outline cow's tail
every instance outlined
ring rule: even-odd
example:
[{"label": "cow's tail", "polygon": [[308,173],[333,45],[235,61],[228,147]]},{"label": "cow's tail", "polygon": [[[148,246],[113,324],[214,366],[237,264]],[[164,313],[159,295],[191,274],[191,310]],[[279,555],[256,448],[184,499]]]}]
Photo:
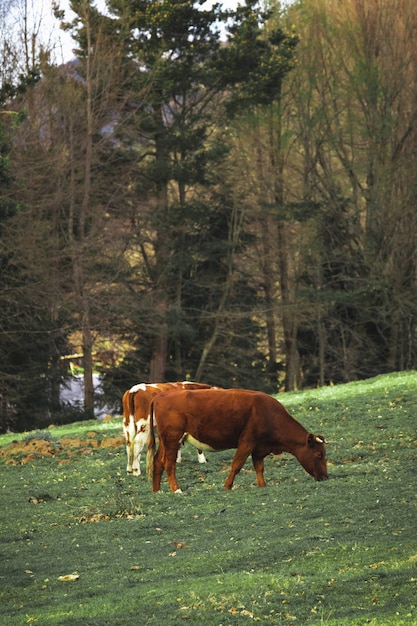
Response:
[{"label": "cow's tail", "polygon": [[155,447],[154,420],[154,406],[152,401],[150,408],[149,426],[150,424],[148,441],[147,458],[147,475],[149,480],[153,480],[154,465]]},{"label": "cow's tail", "polygon": [[135,392],[129,391],[128,400],[128,404],[129,412],[130,416],[134,416],[135,412],[135,407],[134,403],[135,397]]}]

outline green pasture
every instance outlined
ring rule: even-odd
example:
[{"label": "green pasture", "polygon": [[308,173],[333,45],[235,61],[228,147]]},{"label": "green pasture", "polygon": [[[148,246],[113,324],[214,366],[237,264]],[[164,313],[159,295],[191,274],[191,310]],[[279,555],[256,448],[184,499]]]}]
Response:
[{"label": "green pasture", "polygon": [[[162,626],[208,626],[260,624],[271,625],[417,625],[417,533],[416,482],[417,372],[408,372],[312,391],[281,395],[279,399],[307,429],[326,436],[330,480],[317,484],[290,455],[265,459],[266,489],[258,489],[250,461],[236,478],[234,490],[227,492],[222,487],[234,451],[208,455],[208,465],[199,465],[194,448],[186,447],[177,474],[183,494],[171,494],[165,481],[162,492],[154,495],[145,476],[127,477],[124,445],[106,445],[121,435],[121,419],[104,422],[83,422],[39,432],[0,436],[0,478],[1,500],[0,537],[0,626],[35,624],[42,626],[124,626],[134,624]],[[24,440],[26,447],[12,443]]]}]

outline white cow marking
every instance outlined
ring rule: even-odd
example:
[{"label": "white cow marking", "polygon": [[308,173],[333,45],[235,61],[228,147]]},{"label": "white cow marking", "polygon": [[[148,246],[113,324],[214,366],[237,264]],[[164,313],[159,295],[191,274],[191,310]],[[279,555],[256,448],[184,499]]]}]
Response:
[{"label": "white cow marking", "polygon": [[138,391],[139,390],[146,391],[146,384],[144,383],[139,383],[141,384],[137,384],[131,387],[130,392],[130,393],[134,393]]}]

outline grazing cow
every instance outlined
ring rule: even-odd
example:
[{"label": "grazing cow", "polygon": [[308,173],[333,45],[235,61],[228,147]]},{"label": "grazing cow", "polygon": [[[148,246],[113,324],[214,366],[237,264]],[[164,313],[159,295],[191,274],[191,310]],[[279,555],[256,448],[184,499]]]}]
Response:
[{"label": "grazing cow", "polygon": [[188,391],[178,390],[163,392],[154,398],[151,407],[159,435],[159,446],[155,455],[155,436],[152,429],[149,437],[147,464],[148,474],[152,481],[152,490],[157,493],[160,489],[161,477],[165,468],[171,491],[181,492],[176,477],[176,454],[181,444],[186,441],[203,450],[216,451],[237,448],[224,488],[231,490],[236,474],[240,471],[249,455],[251,454],[259,488],[266,485],[263,475],[265,455],[286,452],[293,454],[308,473],[318,480],[328,479],[324,436],[311,434],[297,421],[288,412],[277,400],[261,392],[238,389],[210,389]]},{"label": "grazing cow", "polygon": [[[147,440],[150,428],[150,423],[149,414],[152,398],[162,391],[166,390],[181,389],[207,389],[211,386],[202,383],[198,383],[183,381],[183,382],[147,384],[143,383],[135,385],[125,392],[122,399],[124,420],[123,421],[123,431],[126,444],[127,460],[127,473],[136,475],[140,475],[140,455]],[[198,459],[200,463],[207,462],[202,451],[198,451]]]}]

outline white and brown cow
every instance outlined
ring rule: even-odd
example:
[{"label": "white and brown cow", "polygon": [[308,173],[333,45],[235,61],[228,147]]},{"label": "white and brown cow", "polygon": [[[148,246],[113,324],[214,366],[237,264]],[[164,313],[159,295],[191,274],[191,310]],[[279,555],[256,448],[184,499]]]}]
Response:
[{"label": "white and brown cow", "polygon": [[[181,382],[159,383],[146,384],[142,383],[135,385],[125,392],[122,399],[123,407],[123,431],[126,444],[127,460],[127,473],[135,475],[140,475],[140,456],[144,446],[148,439],[151,424],[150,417],[150,406],[153,398],[162,391],[181,389],[209,389],[210,385],[186,381]],[[206,459],[202,451],[198,449],[198,459],[200,463],[205,463]],[[179,450],[177,460],[181,461],[181,455]]]}]

